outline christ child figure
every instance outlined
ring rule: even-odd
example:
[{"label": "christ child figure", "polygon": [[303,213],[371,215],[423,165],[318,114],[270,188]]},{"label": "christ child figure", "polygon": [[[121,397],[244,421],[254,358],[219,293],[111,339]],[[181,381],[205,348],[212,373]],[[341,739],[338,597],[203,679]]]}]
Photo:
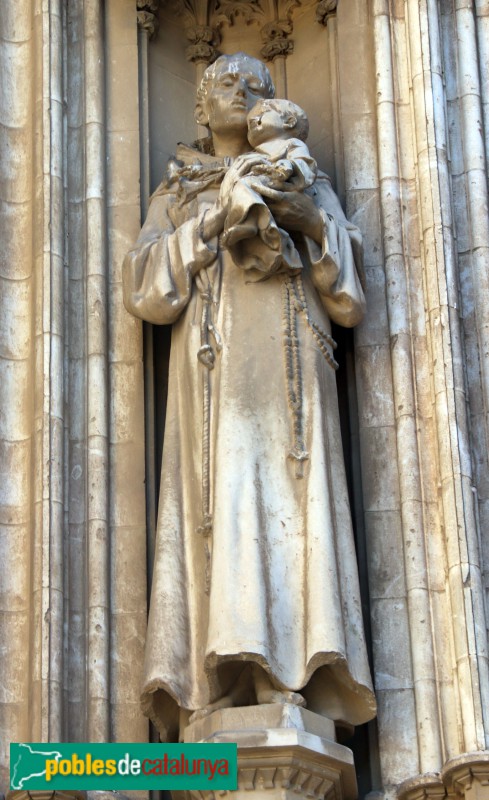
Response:
[{"label": "christ child figure", "polygon": [[266,203],[266,199],[279,200],[286,191],[303,191],[314,184],[317,174],[317,166],[305,142],[309,131],[309,123],[306,113],[296,104],[286,99],[260,99],[248,115],[248,141],[255,150],[239,157],[239,178],[232,183],[224,179],[220,195],[227,204],[228,212],[221,243],[231,251],[236,264],[244,268],[251,263],[260,271],[270,274],[281,272],[295,274],[301,270],[302,263],[290,235],[277,225]]}]

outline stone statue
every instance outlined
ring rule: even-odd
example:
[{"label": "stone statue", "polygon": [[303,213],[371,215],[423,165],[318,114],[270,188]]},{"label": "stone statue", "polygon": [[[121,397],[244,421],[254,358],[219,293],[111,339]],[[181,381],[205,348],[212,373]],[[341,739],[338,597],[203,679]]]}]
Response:
[{"label": "stone statue", "polygon": [[268,69],[260,61],[240,53],[221,57],[205,72],[198,94],[195,119],[210,130],[210,137],[191,147],[180,145],[164,181],[154,194],[140,237],[125,259],[123,271],[125,305],[131,313],[154,324],[173,324],[156,557],[150,609],[142,703],[164,740],[176,740],[181,726],[223,706],[293,702],[336,720],[358,725],[374,717],[375,707],[364,640],[356,563],[341,444],[330,319],[343,326],[355,326],[366,310],[361,282],[361,235],[347,222],[327,176],[318,172],[304,142],[307,131],[303,113],[284,101],[269,102],[275,92]]}]

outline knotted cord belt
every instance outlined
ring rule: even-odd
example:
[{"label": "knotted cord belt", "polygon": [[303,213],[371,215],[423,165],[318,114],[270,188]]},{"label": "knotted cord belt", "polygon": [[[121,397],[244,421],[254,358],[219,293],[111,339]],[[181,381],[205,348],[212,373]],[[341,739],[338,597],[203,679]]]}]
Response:
[{"label": "knotted cord belt", "polygon": [[316,342],[322,355],[330,366],[336,371],[338,365],[329,349],[336,349],[337,345],[333,338],[310,318],[301,275],[287,277],[283,284],[283,312],[284,350],[287,391],[287,399],[292,419],[292,445],[288,455],[296,462],[296,477],[301,479],[304,475],[304,462],[309,459],[309,454],[306,449],[304,439],[303,410],[303,389],[298,328],[298,315],[302,315]]},{"label": "knotted cord belt", "polygon": [[211,319],[212,299],[212,287],[206,271],[202,270],[196,277],[196,282],[202,302],[202,312],[200,328],[200,335],[201,345],[196,356],[204,367],[203,376],[202,437],[202,524],[197,531],[204,536],[206,561],[205,578],[205,590],[208,595],[210,588],[210,562],[211,558],[210,543],[213,522],[211,511],[210,482],[210,441],[211,435],[210,428],[211,424],[210,415],[210,371],[214,368],[216,357],[215,348],[210,344],[209,333],[213,335],[215,346],[218,352],[223,348],[221,338]]}]

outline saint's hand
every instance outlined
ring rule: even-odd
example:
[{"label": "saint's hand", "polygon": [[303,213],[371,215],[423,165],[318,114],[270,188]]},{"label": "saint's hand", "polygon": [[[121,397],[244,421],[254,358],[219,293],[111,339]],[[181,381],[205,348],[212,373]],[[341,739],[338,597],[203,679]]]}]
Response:
[{"label": "saint's hand", "polygon": [[222,182],[220,192],[220,199],[221,203],[227,206],[232,191],[236,183],[245,176],[253,172],[253,168],[261,165],[269,163],[267,159],[260,155],[254,152],[239,155],[229,168]]},{"label": "saint's hand", "polygon": [[278,225],[288,231],[301,232],[321,245],[323,232],[323,223],[319,210],[309,195],[299,191],[290,192],[276,192],[277,197],[268,197],[267,203]]},{"label": "saint's hand", "polygon": [[204,216],[202,224],[202,238],[206,242],[217,236],[223,232],[225,222],[228,212],[228,206],[232,189],[237,181],[250,172],[255,165],[262,164],[267,160],[258,154],[250,153],[238,157],[231,166],[226,174],[221,186],[218,198],[212,207],[207,210]]}]

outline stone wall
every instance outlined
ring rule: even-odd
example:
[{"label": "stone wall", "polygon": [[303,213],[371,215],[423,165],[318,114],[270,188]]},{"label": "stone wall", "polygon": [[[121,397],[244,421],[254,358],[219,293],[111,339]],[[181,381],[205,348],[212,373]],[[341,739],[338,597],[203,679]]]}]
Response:
[{"label": "stone wall", "polygon": [[132,1],[27,2],[3,3],[0,14],[1,130],[1,368],[1,526],[0,637],[2,654],[0,704],[2,788],[6,788],[9,741],[147,739],[148,726],[139,709],[139,676],[146,615],[146,586],[144,468],[144,432],[141,330],[121,306],[120,262],[140,227],[137,17]]}]

